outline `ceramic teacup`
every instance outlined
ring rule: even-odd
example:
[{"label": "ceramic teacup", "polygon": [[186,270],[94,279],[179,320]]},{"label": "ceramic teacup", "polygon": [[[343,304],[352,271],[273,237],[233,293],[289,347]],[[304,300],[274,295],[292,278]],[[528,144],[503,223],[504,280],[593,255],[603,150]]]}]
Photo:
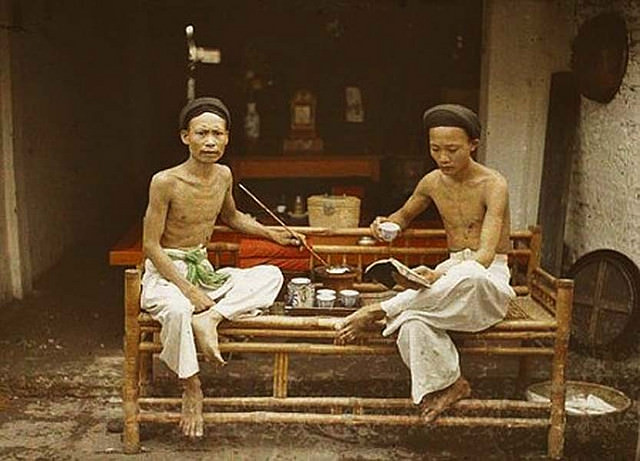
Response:
[{"label": "ceramic teacup", "polygon": [[388,221],[379,224],[378,226],[382,239],[389,242],[395,239],[398,234],[400,230],[400,226],[394,222]]},{"label": "ceramic teacup", "polygon": [[359,292],[357,290],[347,289],[343,289],[345,290],[340,290],[339,295],[341,304],[345,307],[354,307],[358,300],[359,296]]},{"label": "ceramic teacup", "polygon": [[318,307],[325,308],[330,308],[334,307],[334,305],[336,298],[335,294],[328,293],[324,292],[326,293],[320,293],[316,295],[316,300]]}]

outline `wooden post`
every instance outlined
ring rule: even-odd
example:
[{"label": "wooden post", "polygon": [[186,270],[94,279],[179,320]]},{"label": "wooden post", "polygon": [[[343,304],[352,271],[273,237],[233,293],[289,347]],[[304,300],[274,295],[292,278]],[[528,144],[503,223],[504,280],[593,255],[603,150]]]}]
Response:
[{"label": "wooden post", "polygon": [[556,284],[557,289],[556,312],[557,328],[552,365],[550,395],[551,404],[550,425],[548,436],[548,456],[552,459],[561,459],[563,455],[566,420],[565,408],[566,388],[566,367],[568,360],[568,350],[571,322],[571,316],[573,301],[573,280],[559,279]]},{"label": "wooden post", "polygon": [[277,398],[285,398],[287,395],[288,373],[288,352],[278,352],[274,354],[273,390],[273,396]]},{"label": "wooden post", "polygon": [[[638,429],[638,437],[636,451],[635,457],[635,461],[640,461],[640,424],[639,422]],[[640,415],[640,398],[636,400],[636,406],[638,414],[639,417]]]},{"label": "wooden post", "polygon": [[28,223],[19,191],[21,184],[20,151],[15,144],[16,137],[19,136],[18,123],[14,123],[14,91],[12,87],[11,30],[12,21],[11,6],[13,2],[6,0],[0,0],[0,166],[0,226],[0,251],[3,255],[3,265],[6,265],[7,271],[0,271],[0,304],[12,298],[22,299],[31,289],[31,273],[29,251],[26,237],[28,233]]},{"label": "wooden post", "polygon": [[122,392],[124,427],[123,440],[125,453],[137,453],[140,449],[139,424],[138,418],[139,410],[138,398],[139,394],[138,382],[140,369],[139,354],[140,329],[138,319],[140,308],[139,304],[141,287],[140,272],[136,269],[126,269],[125,274],[124,300],[125,308],[125,330],[124,353],[124,376]]},{"label": "wooden post", "polygon": [[534,226],[529,226],[529,230],[530,230],[532,234],[529,246],[531,253],[528,261],[527,270],[527,280],[529,280],[533,272],[536,268],[540,267],[542,238],[540,225],[536,225]]},{"label": "wooden post", "polygon": [[[640,461],[640,423],[638,423],[638,444],[636,447],[636,461]],[[640,416],[640,398],[636,400],[636,408],[638,411],[638,416]]]}]

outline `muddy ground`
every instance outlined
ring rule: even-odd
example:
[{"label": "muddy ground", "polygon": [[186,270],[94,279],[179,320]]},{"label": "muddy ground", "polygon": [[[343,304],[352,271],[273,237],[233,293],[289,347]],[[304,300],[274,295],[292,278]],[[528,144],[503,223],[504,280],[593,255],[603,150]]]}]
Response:
[{"label": "muddy ground", "polygon": [[[172,425],[147,424],[142,427],[142,454],[123,456],[118,424],[121,416],[119,391],[122,361],[122,269],[108,267],[105,249],[68,255],[37,283],[35,294],[24,301],[1,306],[0,312],[0,459],[51,460],[111,460],[124,458],[134,460],[192,459],[251,460],[411,460],[424,459],[443,460],[476,459],[487,460],[546,459],[546,431],[445,428],[402,428],[322,426],[315,425],[235,424],[208,427],[204,439],[195,443],[183,440]],[[402,365],[393,359],[367,360],[365,376],[361,360],[327,359],[318,364],[301,358],[291,362],[292,393],[306,391],[345,394],[357,389],[362,394],[408,396],[408,376]],[[570,418],[566,446],[566,460],[631,460],[634,456],[638,431],[638,415],[633,405],[625,414],[598,419]],[[635,399],[640,389],[640,353],[634,351],[617,360],[604,360],[573,352],[568,377],[613,386]],[[230,395],[241,389],[268,393],[271,362],[260,357],[238,356],[224,370],[204,366],[203,379],[206,395]],[[514,396],[514,364],[483,363],[466,361],[463,366],[474,387],[474,396]],[[158,365],[158,372],[163,377],[157,391],[177,395],[177,382]],[[545,368],[539,368],[537,379],[545,379]]]}]

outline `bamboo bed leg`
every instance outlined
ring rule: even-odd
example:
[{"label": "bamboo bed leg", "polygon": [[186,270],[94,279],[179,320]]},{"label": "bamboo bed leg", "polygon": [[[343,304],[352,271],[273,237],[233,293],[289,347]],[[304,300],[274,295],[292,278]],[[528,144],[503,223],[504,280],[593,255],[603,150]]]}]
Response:
[{"label": "bamboo bed leg", "polygon": [[524,395],[526,388],[530,381],[531,363],[533,357],[527,356],[521,356],[519,359],[519,363],[517,381],[516,385],[517,387],[517,391],[519,395]]},{"label": "bamboo bed leg", "polygon": [[558,292],[556,306],[556,313],[557,327],[552,366],[550,395],[551,405],[550,426],[548,436],[548,456],[552,459],[561,459],[563,455],[566,420],[565,408],[566,378],[566,367],[568,359],[568,346],[570,333],[571,315],[573,300],[573,281],[562,279],[557,282]]},{"label": "bamboo bed leg", "polygon": [[125,453],[136,453],[140,451],[140,444],[138,414],[139,413],[138,398],[139,393],[138,382],[140,369],[139,352],[140,328],[138,322],[140,290],[140,272],[135,269],[126,269],[125,274],[125,335],[124,358],[124,376],[122,392],[124,427],[123,440]]},{"label": "bamboo bed leg", "polygon": [[[140,353],[139,361],[139,392],[140,396],[150,396],[151,385],[153,381],[153,353],[145,353]],[[155,340],[155,333],[147,333],[141,333],[141,341],[148,341],[152,336]]]},{"label": "bamboo bed leg", "polygon": [[288,371],[288,353],[284,352],[279,352],[274,354],[273,388],[273,396],[277,398],[285,398],[287,395]]}]

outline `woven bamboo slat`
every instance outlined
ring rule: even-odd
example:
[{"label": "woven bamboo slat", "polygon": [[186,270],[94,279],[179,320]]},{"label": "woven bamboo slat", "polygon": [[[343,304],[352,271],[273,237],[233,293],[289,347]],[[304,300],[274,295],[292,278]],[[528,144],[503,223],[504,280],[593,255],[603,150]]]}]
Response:
[{"label": "woven bamboo slat", "polygon": [[[394,344],[380,345],[347,345],[296,343],[291,342],[283,343],[264,343],[252,342],[236,343],[229,342],[220,344],[220,352],[253,353],[288,353],[318,355],[334,355],[338,356],[357,355],[392,355],[398,353]],[[481,346],[470,347],[461,346],[458,351],[470,354],[497,355],[553,355],[555,349],[542,347],[529,347]],[[162,345],[151,342],[141,342],[140,351],[161,352]]]},{"label": "woven bamboo slat", "polygon": [[[337,337],[338,331],[325,330],[321,331],[307,330],[290,330],[280,329],[274,330],[239,328],[228,327],[219,329],[219,334],[223,336],[273,337],[276,338],[296,338],[305,339],[309,338],[318,339],[333,339]],[[495,332],[467,333],[451,333],[450,337],[463,339],[484,340],[495,340],[518,339],[522,340],[541,339],[553,339],[556,333],[550,332],[532,332],[528,331],[520,332],[505,331],[503,332],[497,331]],[[361,334],[361,337],[366,340],[381,339],[379,332],[366,332]],[[390,341],[394,341],[391,337]]]}]

